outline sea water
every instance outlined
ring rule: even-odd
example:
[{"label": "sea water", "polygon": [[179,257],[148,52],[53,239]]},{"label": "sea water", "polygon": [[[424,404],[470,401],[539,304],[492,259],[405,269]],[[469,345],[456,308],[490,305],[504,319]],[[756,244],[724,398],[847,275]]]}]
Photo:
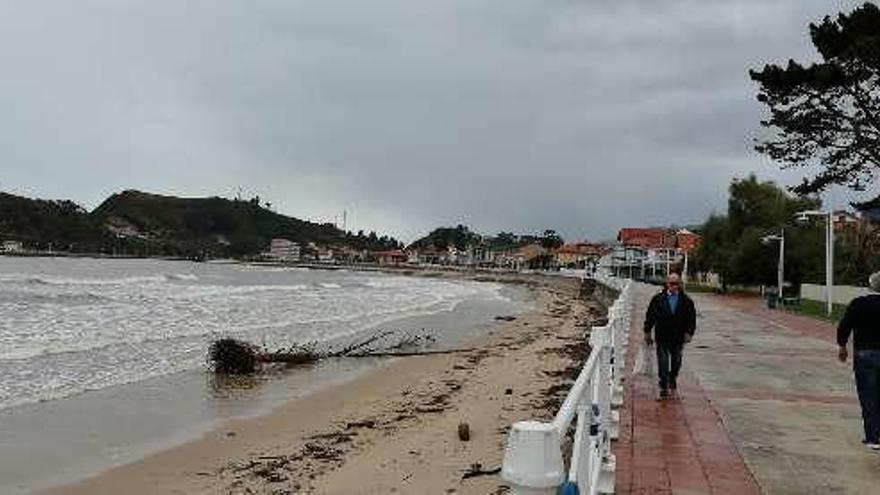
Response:
[{"label": "sea water", "polygon": [[[515,312],[523,308],[522,294],[500,284],[341,270],[312,270],[280,266],[153,260],[0,257],[0,491],[22,491],[74,479],[139,457],[191,437],[225,419],[253,414],[325,384],[355,376],[371,365],[371,361],[341,360],[256,379],[246,387],[227,387],[207,374],[206,354],[209,343],[220,336],[233,336],[276,350],[312,341],[325,346],[358,338],[376,330],[421,330],[434,334],[441,346],[464,340],[489,323],[495,314]],[[52,465],[51,473],[29,467]]]},{"label": "sea water", "polygon": [[0,258],[0,408],[69,396],[78,393],[204,367],[207,346],[212,339],[227,335],[279,350],[299,343],[337,341],[399,318],[449,311],[466,299],[502,298],[499,285],[346,271],[322,271],[283,267],[146,260],[111,260],[43,258]]}]

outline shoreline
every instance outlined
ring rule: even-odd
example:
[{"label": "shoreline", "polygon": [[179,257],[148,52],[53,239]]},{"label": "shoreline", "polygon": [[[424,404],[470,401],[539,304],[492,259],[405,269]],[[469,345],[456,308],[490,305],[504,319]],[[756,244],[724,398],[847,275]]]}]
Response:
[{"label": "shoreline", "polygon": [[[463,344],[476,349],[460,354],[419,356],[389,359],[351,381],[331,385],[283,404],[262,416],[229,420],[199,438],[72,484],[50,488],[39,493],[249,493],[296,493],[380,493],[391,489],[419,494],[425,491],[408,485],[414,474],[400,486],[372,473],[374,459],[385,455],[389,469],[402,457],[415,458],[417,467],[427,468],[424,477],[443,472],[431,467],[434,463],[393,442],[444,431],[443,438],[415,442],[431,444],[438,441],[454,450],[481,450],[483,461],[462,458],[440,484],[448,485],[474,462],[499,465],[506,427],[515,420],[536,417],[553,407],[552,396],[568,389],[550,383],[573,370],[563,350],[590,318],[592,301],[577,300],[580,279],[526,275],[490,275],[479,273],[465,276],[460,272],[431,272],[433,276],[528,285],[534,308],[510,321],[496,321],[485,335]],[[456,427],[467,416],[472,435],[470,443],[456,439]],[[485,480],[501,483],[497,476],[474,478],[472,485],[485,485]],[[376,492],[365,489],[364,476],[376,485]],[[518,369],[521,377],[512,381],[512,369]],[[591,312],[601,316],[602,310],[597,305]],[[367,473],[357,472],[366,461]],[[548,365],[553,369],[537,372]],[[439,427],[438,422],[452,425]]]}]

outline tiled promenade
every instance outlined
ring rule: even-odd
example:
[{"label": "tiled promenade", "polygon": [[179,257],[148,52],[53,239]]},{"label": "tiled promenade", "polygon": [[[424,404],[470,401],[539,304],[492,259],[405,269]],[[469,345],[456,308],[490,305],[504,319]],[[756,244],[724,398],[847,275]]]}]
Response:
[{"label": "tiled promenade", "polygon": [[861,423],[849,364],[838,363],[831,324],[766,309],[756,300],[694,295],[698,311],[698,335],[685,351],[684,366],[679,385],[680,400],[657,401],[656,371],[652,348],[644,353],[641,328],[645,303],[657,288],[639,287],[628,365],[632,366],[625,385],[626,400],[621,415],[621,436],[615,447],[618,462],[617,493],[722,494],[850,494],[880,494],[880,454],[866,451],[861,444]]}]

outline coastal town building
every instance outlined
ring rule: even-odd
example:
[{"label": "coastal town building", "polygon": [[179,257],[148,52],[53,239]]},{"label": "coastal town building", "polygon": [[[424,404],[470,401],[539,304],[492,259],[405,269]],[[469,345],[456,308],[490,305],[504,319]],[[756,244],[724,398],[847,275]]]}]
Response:
[{"label": "coastal town building", "polygon": [[457,249],[455,246],[447,246],[446,259],[448,264],[453,265],[466,264],[467,260],[467,251]]},{"label": "coastal town building", "polygon": [[0,253],[7,254],[13,254],[20,253],[24,251],[23,242],[16,240],[4,240],[0,245]]},{"label": "coastal town building", "polygon": [[554,260],[554,254],[549,250],[536,243],[530,243],[525,245],[514,248],[501,252],[495,256],[495,264],[500,267],[517,270],[528,269],[544,269],[552,267]]},{"label": "coastal town building", "polygon": [[873,223],[880,223],[880,195],[876,198],[869,201],[858,203],[852,203],[853,208],[858,212],[861,219],[866,222]]},{"label": "coastal town building", "polygon": [[333,249],[326,247],[318,247],[316,251],[316,258],[318,262],[325,263],[332,263],[335,261]]},{"label": "coastal town building", "polygon": [[271,240],[270,246],[268,252],[264,253],[265,257],[274,261],[289,262],[299,261],[301,256],[301,249],[298,243],[282,238],[276,238]]},{"label": "coastal town building", "polygon": [[414,250],[409,250],[408,248],[405,252],[407,255],[407,259],[406,263],[410,264],[415,265],[419,263],[419,260],[418,251]]},{"label": "coastal town building", "polygon": [[491,266],[494,262],[495,252],[486,245],[484,243],[471,247],[472,259],[472,263],[479,266]]},{"label": "coastal town building", "polygon": [[565,244],[555,251],[555,260],[556,266],[564,268],[574,268],[581,269],[586,268],[591,265],[595,266],[599,258],[604,254],[605,250],[604,246],[583,241],[577,241]]},{"label": "coastal town building", "polygon": [[427,265],[445,265],[449,263],[449,252],[431,248],[420,250],[414,252],[418,264]]},{"label": "coastal town building", "polygon": [[835,231],[844,233],[856,231],[863,222],[862,218],[856,213],[844,210],[835,210],[833,213],[833,222]]},{"label": "coastal town building", "polygon": [[620,276],[644,279],[656,279],[664,276],[674,269],[686,270],[688,255],[699,246],[700,236],[686,229],[677,229],[651,227],[647,228],[624,228],[619,231],[616,245],[612,253],[610,267],[613,274]]},{"label": "coastal town building", "polygon": [[406,264],[409,261],[410,257],[407,253],[399,249],[394,249],[382,251],[374,252],[373,255],[374,260],[380,265],[390,265],[394,266]]},{"label": "coastal town building", "polygon": [[697,234],[686,229],[680,229],[675,234],[675,245],[678,250],[690,253],[694,251],[699,246],[700,240],[700,236]]}]

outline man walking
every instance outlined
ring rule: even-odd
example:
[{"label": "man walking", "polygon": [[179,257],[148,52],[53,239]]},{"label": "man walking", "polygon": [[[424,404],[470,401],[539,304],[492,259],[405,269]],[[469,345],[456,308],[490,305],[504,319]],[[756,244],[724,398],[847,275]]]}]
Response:
[{"label": "man walking", "polygon": [[861,407],[865,437],[863,442],[872,450],[880,450],[880,293],[880,271],[869,276],[869,286],[874,293],[853,299],[838,326],[837,339],[839,346],[838,358],[844,363],[848,358],[847,344],[851,332],[853,335],[853,366],[858,395]]},{"label": "man walking", "polygon": [[[696,330],[696,313],[693,301],[682,289],[680,276],[672,272],[667,278],[665,289],[651,299],[647,310],[644,324],[645,342],[651,346],[656,339],[656,348],[660,394],[661,399],[677,395],[677,379],[682,363],[682,351],[684,344],[690,342]],[[651,337],[652,328],[656,338]]]}]

